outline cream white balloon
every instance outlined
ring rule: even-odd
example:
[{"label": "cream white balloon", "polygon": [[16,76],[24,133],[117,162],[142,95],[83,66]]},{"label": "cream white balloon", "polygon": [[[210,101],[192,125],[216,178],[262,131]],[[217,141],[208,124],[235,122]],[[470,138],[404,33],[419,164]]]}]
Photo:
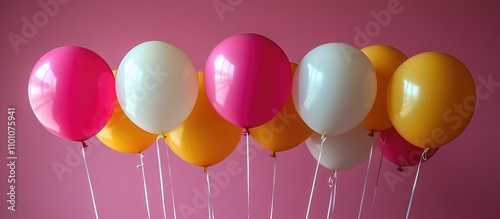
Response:
[{"label": "cream white balloon", "polygon": [[[328,169],[338,171],[349,169],[358,165],[365,161],[369,156],[373,139],[377,139],[377,137],[370,137],[367,131],[359,126],[345,133],[334,136],[328,136],[325,141],[322,148],[321,155],[320,164]],[[306,144],[312,156],[317,160],[318,160],[321,147],[321,134],[314,133],[306,140]]]},{"label": "cream white balloon", "polygon": [[181,50],[175,46],[165,42],[157,41],[149,41],[140,44],[131,49],[122,60],[118,68],[116,78],[116,90],[118,101],[128,118],[139,127],[151,133],[158,134],[163,134],[174,129],[186,120],[193,109],[198,95],[198,78],[196,69],[190,58]]},{"label": "cream white balloon", "polygon": [[372,65],[368,58],[358,49],[345,43],[326,43],[313,49],[304,56],[299,65],[294,76],[292,91],[292,97],[298,113],[307,125],[317,133],[333,136],[343,133],[354,128],[366,117],[374,103],[376,97],[377,87],[376,75]]}]

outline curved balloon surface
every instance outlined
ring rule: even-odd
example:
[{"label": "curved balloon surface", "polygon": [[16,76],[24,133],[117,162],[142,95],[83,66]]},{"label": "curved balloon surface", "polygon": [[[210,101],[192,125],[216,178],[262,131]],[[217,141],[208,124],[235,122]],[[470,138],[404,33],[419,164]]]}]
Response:
[{"label": "curved balloon surface", "polygon": [[[390,128],[381,132],[377,144],[377,148],[383,152],[383,156],[388,160],[393,163],[399,166],[411,166],[418,165],[423,153],[425,149],[418,147],[413,145],[407,141],[397,132],[395,128]],[[437,152],[438,148],[430,149],[426,155],[428,160]],[[426,160],[422,160],[424,163]]]},{"label": "curved balloon surface", "polygon": [[179,126],[173,130],[167,133],[166,140],[168,145],[176,155],[185,161],[191,164],[202,167],[208,167],[223,161],[226,157],[230,155],[237,145],[241,137],[241,128],[230,123],[222,118],[213,108],[206,94],[203,83],[203,73],[199,71],[199,93],[197,101],[192,112],[186,120]]},{"label": "curved balloon surface", "polygon": [[369,59],[358,49],[346,44],[340,43],[326,43],[315,48],[306,54],[300,63],[294,76],[292,91],[293,102],[297,111],[305,123],[316,132],[325,135],[332,136],[344,133],[356,127],[366,117],[373,105],[377,91],[377,81],[375,72]]},{"label": "curved balloon surface", "polygon": [[465,129],[469,123],[475,110],[476,104],[476,91],[474,81],[467,67],[457,59],[445,53],[431,51],[418,54],[410,58],[398,67],[389,84],[387,94],[387,108],[390,119],[397,131],[410,143],[421,148],[438,148],[457,138]]},{"label": "curved balloon surface", "polygon": [[206,62],[204,80],[207,95],[215,110],[226,120],[242,128],[251,128],[259,126],[269,121],[279,112],[286,102],[291,93],[292,73],[288,58],[281,48],[273,41],[263,36],[256,34],[247,33],[232,36],[219,43],[211,52]]},{"label": "curved balloon surface", "polygon": [[[370,149],[372,145],[373,137],[368,136],[366,130],[359,126],[343,134],[335,136],[329,136],[324,143],[321,154],[320,164],[328,169],[338,171],[349,169],[354,167],[365,161],[369,157]],[[314,133],[306,140],[306,144],[312,156],[318,161],[319,157],[321,146],[321,134]]]},{"label": "curved balloon surface", "polygon": [[387,87],[392,76],[396,70],[408,57],[396,48],[386,45],[371,45],[360,50],[369,58],[369,59],[373,66],[377,77],[377,94],[373,106],[368,114],[360,124],[364,128],[370,131],[382,131],[392,127],[392,123],[387,112],[386,95],[387,97]]},{"label": "curved balloon surface", "polygon": [[151,133],[158,134],[163,134],[172,130],[183,122],[189,115],[193,109],[198,95],[198,83],[197,74],[194,65],[189,57],[181,50],[173,45],[159,41],[149,41],[140,44],[131,49],[122,60],[119,66],[116,78],[116,91],[120,105],[129,119],[139,127]]},{"label": "curved balloon surface", "polygon": [[[313,132],[300,117],[297,112],[293,103],[292,97],[290,95],[285,105],[275,117],[263,125],[250,129],[250,135],[262,146],[267,149],[275,152],[279,152],[289,150],[303,143]],[[297,64],[291,63],[292,70],[295,71]]]},{"label": "curved balloon surface", "polygon": [[37,118],[46,129],[58,137],[74,141],[84,141],[96,135],[105,125],[111,116],[116,102],[115,85],[112,70],[103,58],[91,50],[76,46],[64,46],[53,49],[41,57],[35,65],[30,76],[28,86],[28,95],[31,107]]}]

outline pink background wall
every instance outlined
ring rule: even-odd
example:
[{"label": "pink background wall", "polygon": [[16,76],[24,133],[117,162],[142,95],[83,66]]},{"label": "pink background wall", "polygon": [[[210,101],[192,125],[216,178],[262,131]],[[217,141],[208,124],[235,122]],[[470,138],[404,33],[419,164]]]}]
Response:
[{"label": "pink background wall", "polygon": [[[184,1],[93,1],[59,0],[57,9],[43,21],[43,8],[37,4],[56,0],[22,1],[7,0],[0,3],[0,49],[1,53],[0,78],[3,142],[0,151],[0,212],[0,218],[92,218],[94,213],[83,163],[79,157],[79,144],[57,138],[42,127],[36,119],[29,105],[27,94],[28,77],[34,64],[44,53],[58,46],[75,45],[86,47],[98,53],[115,69],[126,52],[139,43],[150,40],[162,40],[178,46],[190,56],[199,70],[203,69],[205,60],[214,46],[230,35],[246,32],[258,33],[268,37],[280,45],[293,62],[299,62],[304,55],[315,46],[328,42],[345,42],[362,48],[368,44],[384,43],[394,46],[410,56],[429,50],[442,51],[456,56],[469,67],[478,89],[478,108],[469,126],[460,137],[444,147],[423,166],[410,218],[500,218],[500,177],[498,127],[500,120],[498,112],[500,106],[498,57],[500,33],[498,3],[492,0],[467,1],[399,0],[353,1],[332,0],[298,1],[252,1],[248,0]],[[101,218],[147,218],[140,170],[135,167],[139,162],[139,156],[122,154],[111,150],[94,138],[89,141],[90,147],[88,159],[98,207]],[[309,192],[316,162],[305,146],[301,145],[293,150],[279,154],[275,218],[301,218],[305,216]],[[241,141],[236,151],[223,162],[211,168],[211,172],[222,180],[214,180],[214,205],[216,218],[246,218],[246,186],[244,141]],[[411,190],[415,168],[400,174],[390,162],[384,160],[375,208],[370,212],[370,207],[377,167],[372,167],[363,218],[397,219],[404,218]],[[178,218],[207,218],[207,210],[201,194],[205,192],[205,179],[201,169],[190,165],[171,154],[171,163]],[[251,218],[267,218],[269,213],[272,170],[272,160],[264,149],[252,142],[252,188]],[[357,218],[366,167],[366,162],[355,168],[339,173],[338,192],[334,218]],[[8,187],[6,112],[9,106],[16,107],[17,128],[16,199],[16,212],[7,211]],[[152,218],[162,218],[161,201],[155,148],[144,151]],[[325,218],[327,209],[329,190],[327,182],[329,171],[321,167],[310,218]],[[39,15],[37,32],[24,32],[25,41],[14,49],[8,38],[10,32],[23,36],[23,18],[31,19]],[[389,20],[365,30],[366,25],[374,25],[377,21],[370,12],[388,9],[388,4],[399,4]],[[222,2],[231,8],[219,17],[212,2]],[[67,172],[58,177],[52,165],[65,165]],[[369,35],[366,39],[356,38],[356,28]],[[164,171],[167,198],[171,195],[167,175]],[[172,218],[171,201],[167,199],[168,216]],[[386,175],[395,177],[392,185],[385,179]],[[373,157],[377,162],[381,155],[377,150]],[[162,158],[166,165],[166,152]]]}]

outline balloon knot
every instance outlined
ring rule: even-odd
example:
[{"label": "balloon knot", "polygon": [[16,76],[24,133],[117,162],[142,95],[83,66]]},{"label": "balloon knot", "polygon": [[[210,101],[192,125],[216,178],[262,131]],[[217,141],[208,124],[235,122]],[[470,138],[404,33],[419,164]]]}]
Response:
[{"label": "balloon knot", "polygon": [[157,138],[160,139],[166,139],[166,136],[162,134],[159,134]]},{"label": "balloon knot", "polygon": [[374,131],[370,131],[368,135],[368,136],[373,137],[374,137]]},{"label": "balloon knot", "polygon": [[403,170],[402,166],[398,166],[397,170],[400,172],[404,172],[404,168]]},{"label": "balloon knot", "polygon": [[430,150],[430,148],[425,148],[425,149],[422,154],[422,159],[426,161],[428,158],[428,154]]},{"label": "balloon knot", "polygon": [[207,173],[207,168],[205,167],[203,167],[202,170],[204,173]]},{"label": "balloon knot", "polygon": [[80,142],[82,143],[82,147],[85,148],[89,147],[88,146],[88,144],[84,141]]},{"label": "balloon knot", "polygon": [[245,136],[250,134],[250,132],[246,127],[244,130],[243,128],[242,135],[246,135]]},{"label": "balloon knot", "polygon": [[143,163],[142,160],[144,156],[140,151],[138,154],[141,160],[141,164],[137,165],[136,164],[136,168],[142,168],[143,167]]},{"label": "balloon knot", "polygon": [[275,158],[276,156],[276,151],[272,151],[270,155],[271,157]]}]

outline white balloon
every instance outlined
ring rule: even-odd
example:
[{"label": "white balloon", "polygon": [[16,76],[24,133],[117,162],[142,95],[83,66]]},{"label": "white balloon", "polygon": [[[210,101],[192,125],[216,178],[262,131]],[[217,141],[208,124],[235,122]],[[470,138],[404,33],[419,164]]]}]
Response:
[{"label": "white balloon", "polygon": [[[325,141],[322,148],[320,164],[328,169],[337,171],[349,169],[354,167],[365,161],[369,156],[372,145],[373,139],[378,139],[376,136],[372,137],[369,136],[367,131],[359,126],[345,133],[335,136],[329,136]],[[305,142],[312,156],[318,161],[321,145],[321,134],[313,133]]]},{"label": "white balloon", "polygon": [[198,95],[198,78],[195,66],[187,55],[178,48],[170,44],[159,41],[149,41],[140,44],[131,49],[122,60],[119,66],[116,77],[116,90],[118,101],[127,116],[133,122],[138,126],[146,131],[156,134],[163,134],[175,128],[185,121],[193,109]]},{"label": "white balloon", "polygon": [[367,116],[373,105],[376,97],[377,87],[376,75],[372,65],[368,58],[358,49],[347,44],[339,43],[326,43],[315,48],[306,54],[298,66],[293,80],[292,95],[294,103],[298,113],[307,125],[317,133],[333,136],[343,133],[354,128]]}]

